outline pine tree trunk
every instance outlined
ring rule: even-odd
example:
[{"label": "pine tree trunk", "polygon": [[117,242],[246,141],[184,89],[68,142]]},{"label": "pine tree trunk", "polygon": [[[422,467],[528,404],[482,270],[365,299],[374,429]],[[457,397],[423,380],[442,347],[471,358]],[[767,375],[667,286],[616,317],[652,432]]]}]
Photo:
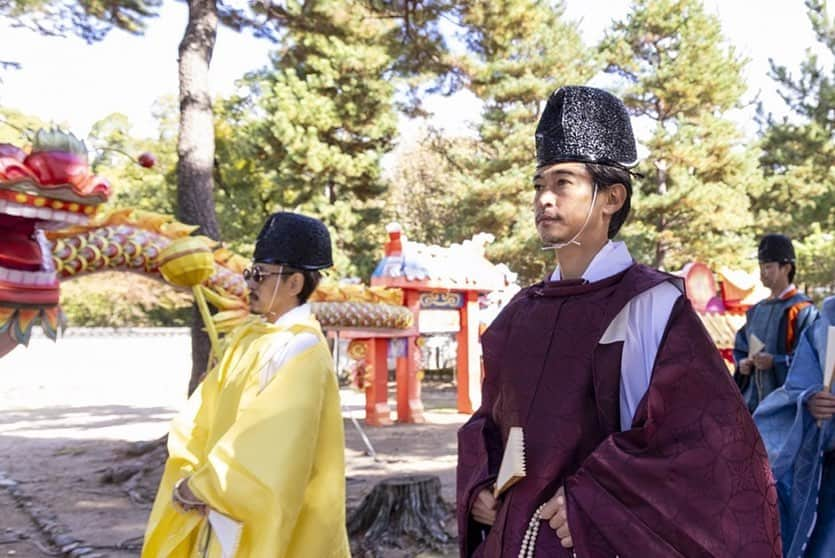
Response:
[{"label": "pine tree trunk", "polygon": [[[663,213],[659,216],[656,228],[657,236],[653,266],[658,269],[663,269],[667,253],[667,243],[664,234],[668,227],[666,218]],[[667,193],[667,173],[668,167],[666,161],[662,160],[656,160],[655,164],[657,171],[657,175],[658,187],[657,192],[659,196],[665,196]]]},{"label": "pine tree trunk", "polygon": [[[182,40],[179,46],[180,126],[178,141],[178,161],[177,216],[182,222],[199,226],[199,234],[218,240],[220,235],[213,197],[213,165],[215,152],[212,103],[208,80],[209,68],[216,39],[218,20],[216,0],[188,0],[188,23]],[[196,306],[193,311],[192,330],[192,368],[189,393],[193,391],[205,371],[210,352],[210,345]]]},{"label": "pine tree trunk", "polygon": [[448,509],[440,494],[441,482],[437,476],[421,475],[419,476],[397,477],[384,480],[377,484],[348,519],[347,526],[350,537],[361,537],[361,545],[366,548],[380,545],[391,546],[400,546],[400,541],[405,537],[416,543],[434,548],[451,540],[444,528],[444,522],[448,515]]}]

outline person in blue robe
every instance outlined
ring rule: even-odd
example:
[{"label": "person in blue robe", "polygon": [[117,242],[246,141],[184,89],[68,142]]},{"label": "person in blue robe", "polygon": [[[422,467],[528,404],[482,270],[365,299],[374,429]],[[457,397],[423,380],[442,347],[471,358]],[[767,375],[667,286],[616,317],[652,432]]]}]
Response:
[{"label": "person in blue robe", "polygon": [[829,558],[835,557],[835,427],[832,418],[835,413],[835,395],[825,390],[823,370],[825,366],[828,328],[835,325],[835,296],[825,300],[818,317],[802,334],[784,385],[765,398],[755,412],[754,419],[764,440],[777,487],[784,557]]},{"label": "person in blue robe", "polygon": [[[747,310],[745,325],[737,332],[734,349],[735,370],[734,378],[749,409],[753,413],[762,400],[773,391],[783,385],[801,332],[816,318],[817,311],[810,298],[798,290],[793,282],[796,271],[796,256],[791,240],[782,234],[767,234],[762,238],[758,248],[760,275],[763,285],[771,290],[771,295]],[[753,334],[765,345],[755,354],[751,355],[749,344]]]}]

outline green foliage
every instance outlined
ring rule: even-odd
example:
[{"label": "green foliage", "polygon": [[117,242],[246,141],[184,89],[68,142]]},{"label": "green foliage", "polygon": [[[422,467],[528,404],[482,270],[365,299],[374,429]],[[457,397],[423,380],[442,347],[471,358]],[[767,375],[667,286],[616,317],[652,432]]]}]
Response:
[{"label": "green foliage", "polygon": [[89,43],[102,40],[111,29],[115,28],[134,34],[140,34],[145,30],[146,20],[156,16],[162,1],[158,0],[12,0],[8,2],[0,2],[0,16],[14,21],[15,25],[29,28],[41,34],[63,36],[73,33]]},{"label": "green foliage", "polygon": [[384,222],[396,221],[401,224],[404,232],[410,240],[432,244],[447,245],[455,241],[469,238],[464,231],[459,231],[461,221],[464,217],[462,203],[466,193],[465,178],[444,154],[451,151],[472,149],[473,139],[445,140],[432,134],[424,134],[416,144],[400,153],[391,177],[391,184],[385,203]]},{"label": "green foliage", "polygon": [[5,107],[0,107],[0,143],[11,143],[27,151],[33,142],[35,130],[48,127],[48,123],[33,115],[28,115],[16,110]]},{"label": "green foliage", "polygon": [[402,95],[398,96],[396,105],[403,113],[411,117],[429,115],[422,106],[424,93],[438,93],[449,94],[461,88],[466,78],[458,56],[453,53],[454,49],[449,40],[449,28],[459,24],[461,12],[473,3],[459,0],[423,0],[419,1],[357,0],[355,5],[367,8],[368,14],[379,22],[385,24],[379,37],[379,44],[385,47],[391,59],[389,73],[399,78],[399,85],[403,87]]},{"label": "green foliage", "polygon": [[585,83],[597,70],[594,58],[582,43],[575,23],[563,21],[563,4],[534,0],[473,1],[462,8],[461,21],[467,31],[465,37],[471,54],[462,60],[470,89],[485,102],[476,142],[464,142],[445,148],[446,154],[460,171],[466,188],[455,240],[467,238],[480,231],[495,234],[496,242],[488,246],[488,256],[494,261],[506,263],[526,281],[539,280],[553,263],[551,256],[541,251],[532,216],[532,177],[536,168],[533,135],[542,105],[552,91],[562,85]]},{"label": "green foliage", "polygon": [[751,245],[750,228],[753,223],[747,193],[762,186],[754,152],[743,146],[741,132],[725,117],[728,111],[738,107],[745,88],[742,72],[745,62],[724,40],[718,19],[706,13],[700,0],[636,0],[626,18],[613,24],[601,46],[609,70],[625,80],[624,101],[633,115],[651,123],[652,133],[645,146],[650,152],[638,169],[646,177],[637,181],[634,195],[633,214],[622,235],[637,247],[635,257],[659,267],[677,269],[689,261],[700,260],[712,265],[735,265]]},{"label": "green foliage", "polygon": [[[176,161],[175,128],[164,119],[166,101],[159,101],[156,114],[160,131],[157,139],[138,139],[132,136],[130,121],[122,114],[112,114],[96,122],[93,126],[87,142],[93,153],[92,164],[94,172],[106,178],[112,184],[114,193],[103,211],[125,207],[174,215],[176,200]],[[156,163],[153,168],[143,168],[137,162],[137,157],[144,152],[149,152],[155,157]]]},{"label": "green foliage", "polygon": [[288,28],[281,50],[274,54],[271,66],[245,78],[246,89],[241,96],[226,101],[218,111],[222,116],[216,130],[218,141],[218,211],[225,237],[233,243],[251,242],[268,213],[281,209],[300,210],[320,217],[329,225],[334,238],[337,273],[368,277],[378,257],[382,238],[382,199],[387,186],[380,176],[380,159],[391,147],[396,128],[393,85],[388,77],[393,59],[380,39],[391,24],[374,19],[359,7],[337,1],[322,1],[309,4],[305,29]]},{"label": "green foliage", "polygon": [[[835,225],[835,171],[831,165],[835,155],[835,120],[831,109],[835,104],[835,68],[825,69],[814,54],[808,53],[795,76],[787,68],[772,62],[771,75],[780,88],[780,94],[794,115],[777,120],[769,114],[764,119],[764,133],[760,162],[767,179],[767,186],[753,195],[753,207],[757,214],[758,233],[780,231],[790,236],[805,256],[799,256],[799,275],[814,286],[833,286],[833,240],[829,234]],[[818,0],[806,0],[808,14],[817,38],[829,51],[835,54],[835,23],[826,11],[826,3]]]},{"label": "green foliage", "polygon": [[132,273],[102,272],[62,283],[61,307],[67,317],[69,327],[136,327],[159,326],[187,326],[191,321],[191,294],[177,290],[163,282]]},{"label": "green foliage", "polygon": [[808,234],[800,241],[794,241],[797,257],[797,263],[798,273],[796,281],[801,282],[811,287],[810,294],[819,302],[826,296],[835,295],[835,237],[830,229],[823,231],[818,223],[814,223],[809,228]]}]

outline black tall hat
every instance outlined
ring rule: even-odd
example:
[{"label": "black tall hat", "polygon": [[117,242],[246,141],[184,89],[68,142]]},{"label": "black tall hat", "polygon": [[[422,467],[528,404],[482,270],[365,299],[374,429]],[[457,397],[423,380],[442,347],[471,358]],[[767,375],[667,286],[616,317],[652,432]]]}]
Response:
[{"label": "black tall hat", "polygon": [[257,238],[253,258],[255,262],[285,265],[302,270],[317,270],[333,266],[330,234],[326,226],[320,220],[296,213],[286,212],[279,212],[271,215],[267,220]]},{"label": "black tall hat", "polygon": [[629,116],[624,105],[617,97],[600,89],[583,86],[566,86],[557,90],[551,95],[541,116],[535,133],[537,162],[537,168],[561,162],[588,162],[628,168],[637,164],[637,150]]},{"label": "black tall hat", "polygon": [[791,241],[787,236],[780,234],[773,233],[766,235],[761,239],[758,250],[758,261],[763,262],[794,263],[796,259],[795,252]]}]

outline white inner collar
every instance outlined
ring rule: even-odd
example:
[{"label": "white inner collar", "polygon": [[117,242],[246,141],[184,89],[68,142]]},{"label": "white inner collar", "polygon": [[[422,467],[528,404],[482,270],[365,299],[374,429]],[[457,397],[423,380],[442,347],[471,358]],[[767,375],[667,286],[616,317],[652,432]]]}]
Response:
[{"label": "white inner collar", "polygon": [[[616,242],[609,240],[597,253],[583,273],[582,278],[589,282],[594,282],[599,281],[617,274],[629,268],[634,262],[624,242],[620,241]],[[558,265],[551,275],[550,280],[555,281],[561,280],[561,273]]]}]

